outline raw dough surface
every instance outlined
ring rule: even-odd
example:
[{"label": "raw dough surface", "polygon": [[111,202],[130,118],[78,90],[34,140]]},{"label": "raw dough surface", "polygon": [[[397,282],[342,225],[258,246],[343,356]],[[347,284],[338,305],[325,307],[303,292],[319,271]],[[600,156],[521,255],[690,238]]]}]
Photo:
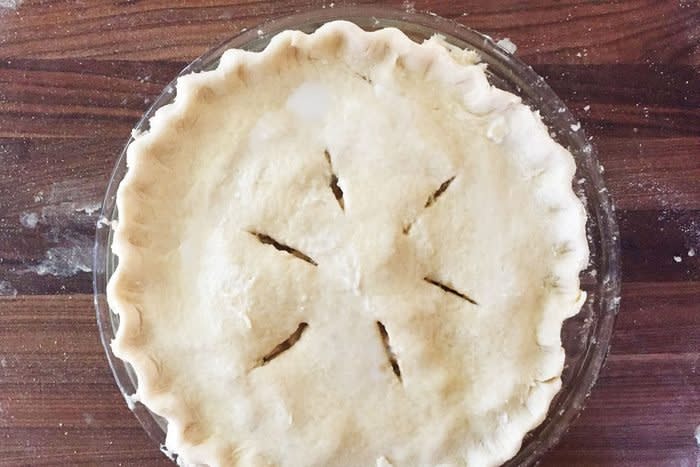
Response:
[{"label": "raw dough surface", "polygon": [[475,53],[451,48],[437,37],[418,45],[393,28],[368,33],[347,22],[332,22],[310,35],[289,31],[277,35],[263,53],[227,50],[217,70],[180,77],[175,102],[160,109],[150,122],[150,131],[137,137],[127,150],[129,170],[118,191],[119,220],[112,249],[120,260],[108,288],[108,300],[122,321],[112,346],[116,355],[132,364],[138,376],[140,401],[168,420],[167,446],[186,464],[221,466],[494,466],[515,455],[526,432],[541,423],[559,386],[564,359],[560,341],[561,322],[578,311],[584,299],[577,276],[588,260],[584,210],[570,187],[575,168],[572,156],[552,140],[539,117],[513,95],[490,86]]}]

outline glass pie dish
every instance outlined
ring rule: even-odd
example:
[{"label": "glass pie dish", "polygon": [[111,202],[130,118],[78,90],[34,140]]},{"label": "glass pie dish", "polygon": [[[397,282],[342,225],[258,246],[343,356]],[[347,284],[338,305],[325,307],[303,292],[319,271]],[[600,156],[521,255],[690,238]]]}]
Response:
[{"label": "glass pie dish", "polygon": [[[328,8],[302,13],[271,21],[237,36],[212,49],[185,68],[180,75],[214,69],[225,51],[231,48],[261,51],[275,34],[289,28],[311,33],[324,23],[337,19],[350,20],[366,30],[396,27],[418,43],[436,34],[442,35],[451,45],[476,51],[488,66],[487,74],[492,84],[520,96],[526,104],[539,111],[554,139],[571,151],[578,166],[573,187],[586,208],[588,218],[587,230],[590,256],[588,268],[581,273],[581,287],[589,295],[580,313],[566,321],[562,330],[562,340],[566,353],[562,388],[552,402],[545,422],[526,435],[519,453],[505,464],[511,466],[531,465],[559,440],[581,411],[584,401],[596,380],[608,350],[620,297],[619,236],[611,202],[603,182],[596,154],[576,120],[563,103],[533,70],[496,45],[490,38],[451,21],[435,16],[364,6],[358,7]],[[119,261],[111,252],[113,230],[109,227],[119,218],[115,203],[118,186],[126,173],[126,148],[132,142],[130,138],[119,158],[108,186],[97,227],[94,255],[94,288],[98,325],[104,347],[117,384],[128,404],[148,434],[161,445],[161,451],[173,457],[164,447],[166,422],[135,400],[137,383],[135,374],[130,366],[113,355],[110,344],[119,325],[119,317],[109,309],[106,299],[106,286]],[[135,127],[135,134],[148,130],[149,120],[159,108],[171,102],[175,95],[175,80],[165,88]]]}]

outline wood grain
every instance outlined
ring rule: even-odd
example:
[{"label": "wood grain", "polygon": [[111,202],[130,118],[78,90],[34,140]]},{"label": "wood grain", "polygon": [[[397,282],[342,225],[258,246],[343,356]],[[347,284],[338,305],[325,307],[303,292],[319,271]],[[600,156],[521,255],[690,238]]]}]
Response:
[{"label": "wood grain", "polygon": [[165,458],[152,443],[128,409],[114,382],[100,343],[91,295],[69,296],[0,297],[0,466],[33,465],[116,465],[120,463],[127,465],[166,465]]},{"label": "wood grain", "polygon": [[[66,277],[54,274],[37,275],[37,270],[47,262],[47,253],[61,247],[78,253],[77,262],[90,267],[97,213],[88,214],[75,208],[81,205],[71,202],[63,202],[29,211],[39,213],[37,228],[28,229],[15,220],[11,226],[0,226],[0,277],[12,284],[20,295],[55,293],[90,293],[92,289],[91,271],[76,271]],[[700,281],[700,255],[688,256],[690,250],[700,251],[700,210],[645,210],[641,211],[618,211],[622,243],[623,280],[641,282],[657,280],[669,282]],[[99,203],[98,192],[94,201]],[[50,265],[58,261],[48,261]],[[681,258],[680,262],[673,258]]]},{"label": "wood grain", "polygon": [[[25,0],[15,9],[0,7],[0,465],[107,465],[172,466],[143,432],[117,390],[99,342],[92,303],[90,261],[94,227],[109,174],[134,124],[166,85],[189,61],[218,43],[269,18],[324,5],[320,1],[184,0],[119,1],[95,0],[88,2]],[[446,0],[392,1],[385,4],[406,10],[428,10],[466,24],[499,39],[507,36],[518,45],[517,55],[535,68],[576,114],[598,150],[620,224],[623,267],[623,298],[610,356],[584,412],[558,446],[543,459],[543,466],[700,466],[700,451],[692,434],[700,421],[700,110],[700,5],[694,1],[629,0],[620,2],[487,0],[456,2]]]},{"label": "wood grain", "polygon": [[[3,88],[3,97],[0,101],[0,137],[52,137],[75,138],[98,135],[124,137],[168,82],[184,67],[186,63],[136,62],[126,66],[123,62],[87,60],[31,61],[13,60],[10,65],[0,66],[0,84]],[[630,139],[649,138],[693,137],[700,124],[700,75],[688,66],[665,66],[666,76],[676,77],[670,80],[659,76],[659,70],[647,66],[625,65],[609,66],[550,65],[535,67],[548,81],[556,93],[568,103],[590,131],[599,136],[626,137]],[[123,76],[126,67],[131,76]],[[656,90],[649,98],[649,88]]]},{"label": "wood grain", "polygon": [[[0,437],[0,465],[16,465],[36,455],[36,465],[58,465],[62,463],[119,462],[132,465],[147,461],[149,465],[160,465],[162,456],[129,412],[114,383],[98,340],[91,295],[2,298],[0,302]],[[691,415],[700,413],[700,316],[697,299],[700,294],[700,281],[688,282],[631,282],[626,284],[616,331],[608,363],[581,416],[558,448],[548,455],[543,465],[660,465],[692,465],[696,455],[692,433],[698,420]]]},{"label": "wood grain", "polygon": [[608,361],[581,417],[559,446],[547,458],[545,465],[558,466],[625,465],[646,466],[650,465],[687,466],[694,467],[700,459],[695,439],[692,435],[697,425],[700,411],[700,306],[700,282],[653,283],[627,282],[623,289],[622,304]]},{"label": "wood grain", "polygon": [[[0,59],[27,58],[94,58],[112,60],[191,60],[212,46],[246,28],[251,28],[270,18],[341,2],[301,1],[208,1],[202,4],[181,1],[115,2],[107,0],[95,0],[76,5],[72,2],[24,1],[16,12],[6,12],[2,19],[4,27],[0,31]],[[525,2],[515,0],[458,2],[447,0],[430,0],[410,2],[396,0],[380,2],[398,9],[428,11],[450,18],[497,38],[510,37],[520,48],[519,54],[532,63],[658,63],[699,64],[700,55],[697,42],[700,25],[700,11],[692,0],[671,1],[639,0],[614,3],[578,1],[556,2],[541,0]],[[359,1],[355,4],[369,4],[378,2]]]}]

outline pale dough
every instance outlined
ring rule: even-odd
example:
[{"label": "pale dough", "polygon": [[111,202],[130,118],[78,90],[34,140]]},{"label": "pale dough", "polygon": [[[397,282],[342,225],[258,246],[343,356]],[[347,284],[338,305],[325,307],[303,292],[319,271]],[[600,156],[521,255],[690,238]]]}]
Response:
[{"label": "pale dough", "polygon": [[119,221],[112,248],[120,263],[108,286],[109,303],[122,320],[112,347],[116,355],[132,364],[138,378],[138,399],[168,421],[167,447],[179,454],[182,463],[216,466],[495,466],[515,455],[526,432],[541,423],[559,387],[564,358],[560,340],[561,322],[578,311],[584,299],[577,276],[588,260],[584,210],[570,187],[575,168],[573,156],[551,139],[539,116],[515,96],[490,86],[475,53],[452,48],[437,37],[418,45],[394,28],[368,33],[347,22],[331,22],[310,35],[290,30],[277,35],[262,54],[229,49],[216,70],[179,78],[175,102],[160,109],[150,122],[151,130],[136,137],[128,149],[128,172],[118,190]]}]

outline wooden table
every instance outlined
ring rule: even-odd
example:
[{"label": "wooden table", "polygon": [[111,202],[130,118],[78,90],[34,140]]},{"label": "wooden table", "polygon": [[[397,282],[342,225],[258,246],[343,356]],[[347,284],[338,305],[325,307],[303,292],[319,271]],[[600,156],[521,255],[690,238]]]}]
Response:
[{"label": "wooden table", "polygon": [[[216,43],[266,19],[321,4],[307,1],[82,1],[0,0],[0,465],[171,465],[141,429],[117,390],[99,342],[91,295],[91,250],[95,222],[110,171],[135,122],[162,88],[184,65]],[[567,2],[488,0],[457,2],[438,0],[421,2],[389,2],[398,8],[428,10],[471,26],[498,39],[508,37],[518,46],[517,55],[534,67],[577,114],[599,150],[608,185],[615,200],[622,235],[624,292],[611,353],[582,416],[542,464],[548,466],[700,466],[700,450],[693,434],[700,421],[700,35],[700,7],[696,0],[597,2],[571,0]]]}]

